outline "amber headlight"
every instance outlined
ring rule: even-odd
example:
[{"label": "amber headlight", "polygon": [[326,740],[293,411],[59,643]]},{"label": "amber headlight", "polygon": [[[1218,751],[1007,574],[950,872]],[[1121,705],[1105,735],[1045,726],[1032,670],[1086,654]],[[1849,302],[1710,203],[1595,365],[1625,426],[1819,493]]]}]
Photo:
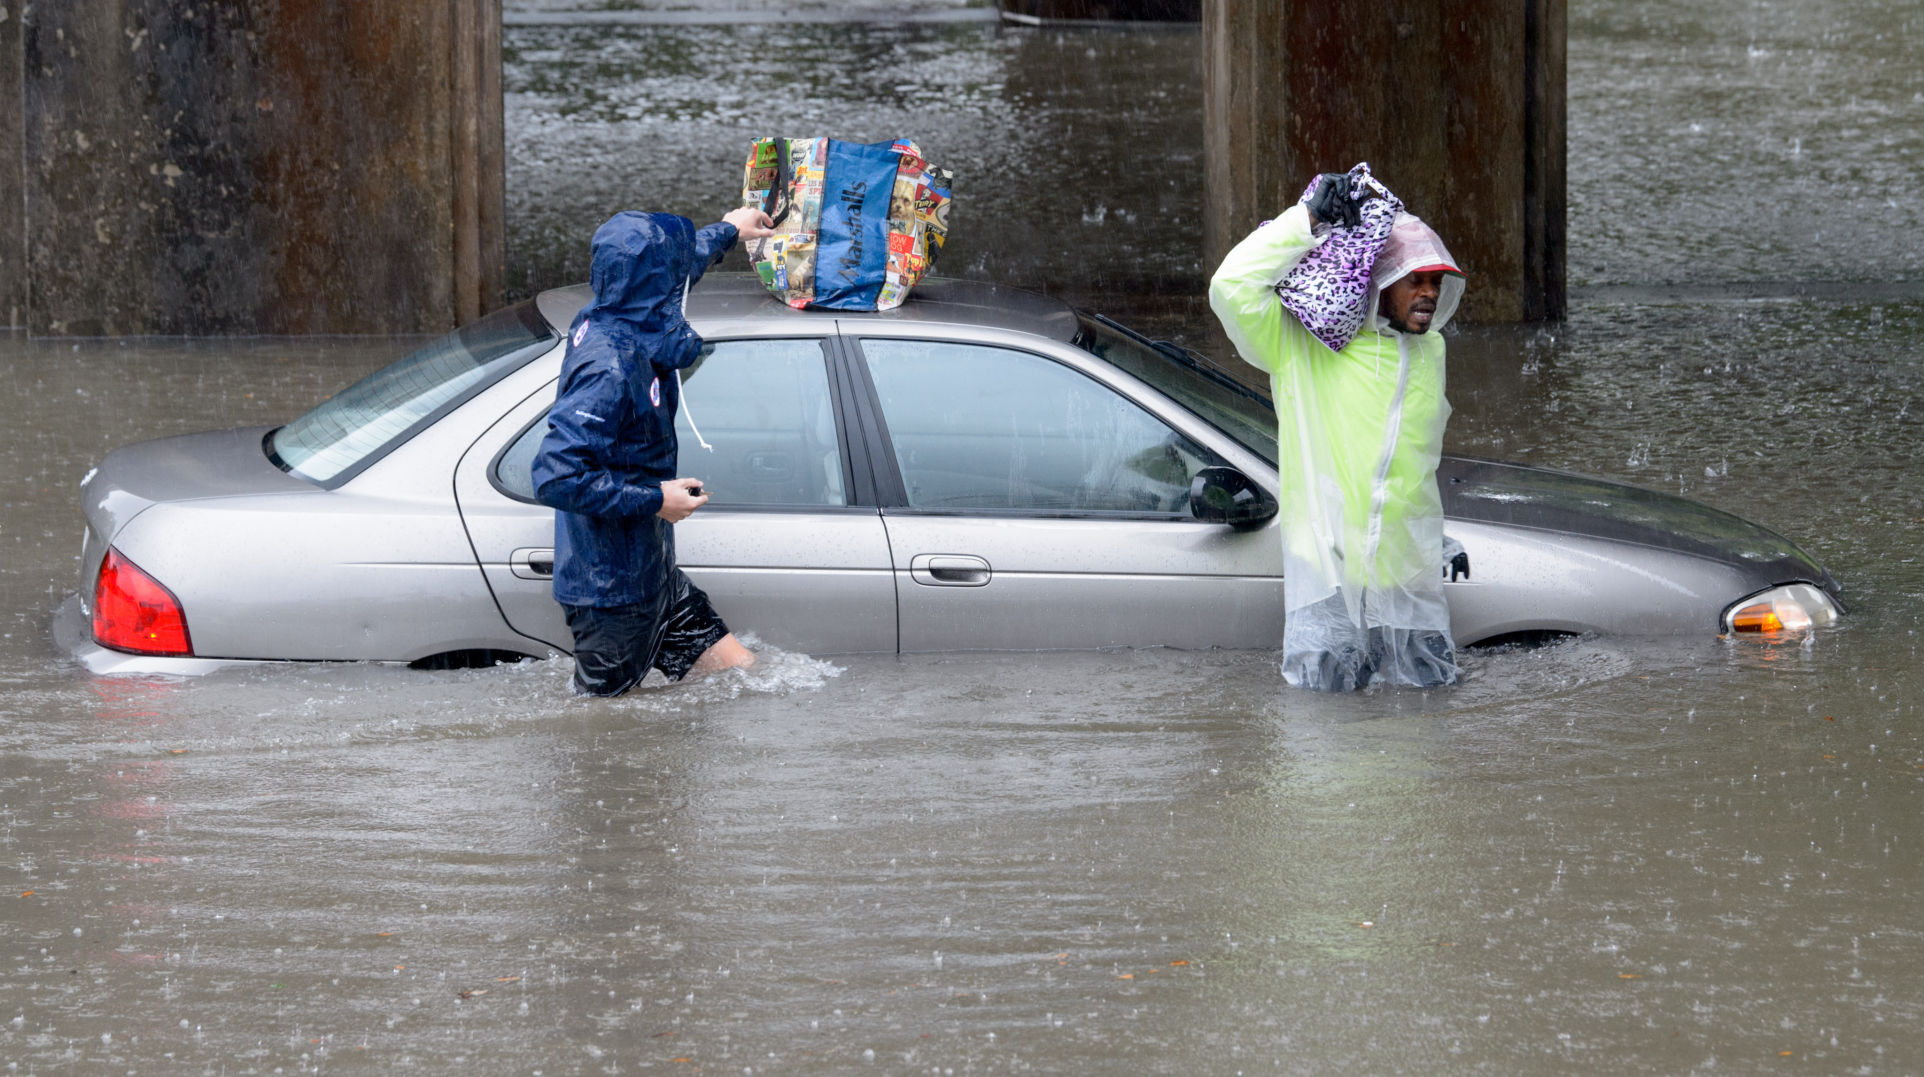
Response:
[{"label": "amber headlight", "polygon": [[1813,585],[1800,583],[1780,586],[1742,600],[1732,605],[1723,613],[1722,622],[1724,632],[1748,635],[1803,631],[1832,624],[1839,618],[1838,608],[1825,592]]}]

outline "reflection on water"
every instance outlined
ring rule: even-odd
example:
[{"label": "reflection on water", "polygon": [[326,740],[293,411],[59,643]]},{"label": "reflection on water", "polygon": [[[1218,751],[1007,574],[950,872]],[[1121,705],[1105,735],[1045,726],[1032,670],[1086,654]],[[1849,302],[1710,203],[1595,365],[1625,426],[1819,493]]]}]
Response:
[{"label": "reflection on water", "polygon": [[[190,430],[285,421],[418,341],[0,344],[0,839],[7,927],[0,935],[0,1054],[26,1072],[413,1070],[423,1072],[1275,1072],[1916,1072],[1920,1067],[1915,812],[1924,777],[1919,640],[1924,483],[1911,465],[1924,417],[1924,307],[1889,290],[1870,302],[1576,302],[1565,326],[1469,329],[1453,336],[1451,446],[1679,492],[1770,525],[1813,553],[1843,581],[1853,613],[1837,630],[1775,648],[1713,640],[1578,639],[1537,651],[1471,652],[1460,689],[1331,697],[1282,691],[1269,654],[1183,652],[837,660],[771,654],[765,667],[598,704],[569,700],[565,660],[444,673],[355,664],[262,666],[192,680],[87,678],[51,649],[46,622],[78,574],[77,480],[113,445]],[[1194,275],[1194,39],[900,26],[687,30],[515,29],[510,67],[516,264],[525,287],[580,275],[575,245],[610,208],[642,204],[718,213],[727,187],[670,199],[683,175],[726,177],[751,133],[914,134],[976,184],[969,272],[1113,293],[1112,313],[1202,343],[1208,326],[1133,282]],[[1591,284],[1911,274],[1918,195],[1892,180],[1915,154],[1914,6],[1858,0],[1837,5],[1592,4],[1572,19],[1573,277]],[[868,65],[856,89],[802,93],[788,59],[783,94],[750,93],[739,58],[755,43]],[[1793,209],[1854,175],[1820,214]],[[1139,126],[1141,155],[1109,145]]]}]

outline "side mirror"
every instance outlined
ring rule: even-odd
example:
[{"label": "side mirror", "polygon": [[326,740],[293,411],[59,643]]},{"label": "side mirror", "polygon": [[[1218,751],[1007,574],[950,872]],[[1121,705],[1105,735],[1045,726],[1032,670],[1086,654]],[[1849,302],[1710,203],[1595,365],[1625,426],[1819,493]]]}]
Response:
[{"label": "side mirror", "polygon": [[1279,508],[1277,501],[1242,472],[1227,466],[1210,466],[1199,470],[1192,480],[1190,491],[1190,509],[1193,516],[1200,521],[1226,524],[1239,529],[1253,528],[1261,525],[1276,515]]}]

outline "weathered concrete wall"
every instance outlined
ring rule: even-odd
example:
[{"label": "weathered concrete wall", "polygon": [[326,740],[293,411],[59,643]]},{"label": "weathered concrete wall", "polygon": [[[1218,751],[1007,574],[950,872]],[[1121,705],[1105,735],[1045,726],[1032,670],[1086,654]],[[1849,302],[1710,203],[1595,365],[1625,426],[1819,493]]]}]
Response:
[{"label": "weathered concrete wall", "polygon": [[1375,174],[1442,235],[1470,277],[1463,316],[1476,321],[1517,321],[1561,317],[1564,303],[1565,0],[1321,0],[1313,5],[1254,0],[1206,0],[1204,22],[1208,264],[1213,266],[1236,240],[1295,201],[1311,176],[1368,160]]},{"label": "weathered concrete wall", "polygon": [[24,232],[23,114],[19,106],[23,75],[19,7],[17,0],[0,0],[0,329],[24,325],[27,297],[26,250]]},{"label": "weathered concrete wall", "polygon": [[24,175],[30,330],[37,334],[383,333],[442,330],[498,301],[503,264],[499,0],[259,0],[198,4],[176,0],[76,0],[32,6],[22,28]]}]

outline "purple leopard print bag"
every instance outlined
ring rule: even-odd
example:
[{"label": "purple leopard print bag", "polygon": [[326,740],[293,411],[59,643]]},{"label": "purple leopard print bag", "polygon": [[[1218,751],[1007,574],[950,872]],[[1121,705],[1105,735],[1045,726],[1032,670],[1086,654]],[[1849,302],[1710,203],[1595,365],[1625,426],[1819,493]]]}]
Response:
[{"label": "purple leopard print bag", "polygon": [[[1333,351],[1341,351],[1359,332],[1364,322],[1372,269],[1404,204],[1371,176],[1368,164],[1363,161],[1350,170],[1352,196],[1361,198],[1361,222],[1353,227],[1319,225],[1325,239],[1292,268],[1276,288],[1280,301],[1313,335]],[[1317,189],[1319,178],[1312,180],[1301,199],[1306,202]]]}]

